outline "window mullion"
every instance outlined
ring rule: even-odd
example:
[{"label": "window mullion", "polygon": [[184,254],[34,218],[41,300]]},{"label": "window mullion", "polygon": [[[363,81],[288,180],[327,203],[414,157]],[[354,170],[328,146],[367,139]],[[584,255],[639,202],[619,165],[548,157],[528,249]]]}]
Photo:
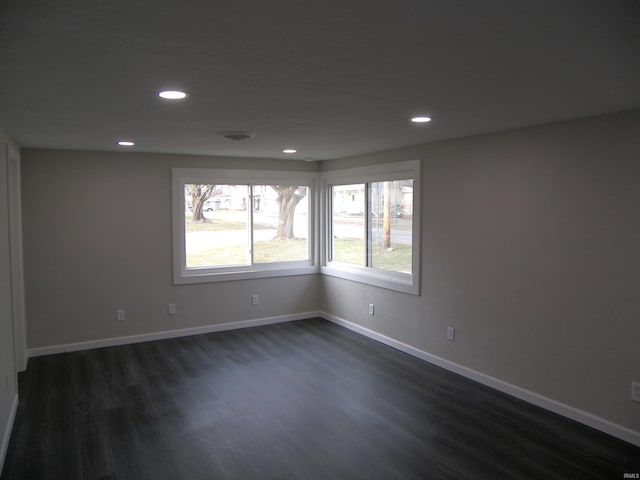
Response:
[{"label": "window mullion", "polygon": [[370,268],[372,265],[372,226],[371,222],[372,218],[371,214],[371,183],[367,182],[365,185],[365,222],[364,220],[365,228],[365,267]]},{"label": "window mullion", "polygon": [[248,223],[247,230],[248,228],[249,248],[249,263],[252,267],[254,264],[254,240],[253,217],[253,212],[254,190],[254,185],[247,185],[249,194],[247,203],[248,217]]},{"label": "window mullion", "polygon": [[334,215],[334,194],[333,185],[328,185],[326,191],[327,199],[325,203],[327,211],[327,215],[323,219],[327,228],[327,233],[325,237],[327,241],[327,261],[329,262],[333,261],[334,255],[334,227],[333,223]]}]

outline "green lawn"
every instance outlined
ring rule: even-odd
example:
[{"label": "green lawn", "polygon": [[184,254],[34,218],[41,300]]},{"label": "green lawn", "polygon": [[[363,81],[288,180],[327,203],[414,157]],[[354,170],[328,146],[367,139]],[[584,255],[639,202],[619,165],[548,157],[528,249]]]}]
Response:
[{"label": "green lawn", "polygon": [[[302,260],[307,259],[307,241],[302,239],[282,240],[260,241],[255,243],[254,263],[265,263],[281,261]],[[209,249],[187,254],[187,264],[189,268],[211,266],[240,265],[248,263],[248,253],[243,245],[236,245]],[[374,245],[372,259],[374,268],[409,273],[411,272],[411,246],[402,244],[392,244],[391,250],[385,250],[379,245]],[[359,265],[364,265],[364,245],[362,241],[353,239],[334,239],[334,256],[337,261]]]},{"label": "green lawn", "polygon": [[[307,242],[303,238],[294,240],[275,240],[255,242],[254,263],[262,263],[307,259]],[[247,264],[249,257],[244,245],[235,245],[209,249],[187,254],[187,266],[191,268],[198,267],[236,265]],[[383,249],[379,243],[373,243],[372,264],[374,268],[407,273],[411,272],[412,249],[410,245],[398,244],[392,244],[389,250]],[[365,247],[363,240],[334,238],[334,257],[336,261],[358,265],[364,265]],[[206,223],[192,223],[190,215],[186,215],[185,227],[187,233],[208,231],[243,230],[247,228],[245,223],[226,219],[209,217]],[[270,228],[256,225],[256,229]]]},{"label": "green lawn", "polygon": [[381,245],[378,244],[373,246],[373,256],[372,254],[373,267],[376,268],[394,271],[406,273],[411,273],[412,269],[412,250],[411,246],[402,244],[391,244],[391,249],[387,250],[383,249]]},{"label": "green lawn", "polygon": [[[307,259],[307,243],[305,239],[297,239],[295,240],[281,240],[261,241],[255,242],[254,259],[255,263],[265,263],[281,261],[299,260],[303,260]],[[241,245],[236,245],[209,249],[193,253],[187,253],[187,266],[191,268],[196,267],[203,267],[215,265],[219,266],[226,265],[239,265],[248,263],[248,253],[245,246]]]},{"label": "green lawn", "polygon": [[306,239],[296,239],[292,240],[282,240],[260,241],[254,243],[254,258],[256,263],[263,263],[281,261],[304,260],[308,259],[308,251]]},{"label": "green lawn", "polygon": [[229,246],[209,249],[191,253],[187,252],[186,259],[186,263],[188,268],[215,266],[220,266],[244,264],[248,263],[248,254],[245,247],[241,245]]},{"label": "green lawn", "polygon": [[[412,249],[410,245],[398,244],[391,244],[391,249],[387,250],[383,249],[380,243],[374,243],[372,254],[372,266],[375,268],[408,273],[411,273]],[[365,247],[363,240],[353,239],[346,239],[334,238],[334,260],[359,265],[364,265]]]},{"label": "green lawn", "polygon": [[[248,223],[235,220],[224,219],[224,213],[216,212],[215,217],[209,214],[204,214],[208,221],[204,222],[193,222],[191,213],[185,215],[185,232],[187,233],[207,231],[242,230],[246,230]],[[254,230],[276,228],[275,226],[271,227],[266,225],[254,224]]]},{"label": "green lawn", "polygon": [[206,222],[192,222],[192,215],[190,214],[185,215],[185,229],[186,233],[206,231],[236,230],[245,230],[247,227],[246,223],[226,220],[219,218],[208,218]]}]

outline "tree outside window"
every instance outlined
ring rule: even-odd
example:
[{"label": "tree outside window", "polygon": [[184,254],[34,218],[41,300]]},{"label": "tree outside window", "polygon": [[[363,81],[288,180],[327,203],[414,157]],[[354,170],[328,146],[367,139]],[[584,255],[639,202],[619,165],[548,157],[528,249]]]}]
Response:
[{"label": "tree outside window", "polygon": [[186,210],[184,218],[186,268],[221,267],[302,260],[309,259],[308,232],[308,186],[290,185],[240,185],[189,183],[184,185]]}]

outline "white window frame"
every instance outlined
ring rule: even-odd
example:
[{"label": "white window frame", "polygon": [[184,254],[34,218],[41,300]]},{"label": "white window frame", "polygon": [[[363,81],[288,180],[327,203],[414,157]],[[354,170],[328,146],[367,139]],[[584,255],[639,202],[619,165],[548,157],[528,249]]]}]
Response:
[{"label": "white window frame", "polygon": [[[285,171],[266,171],[201,168],[172,168],[173,276],[175,285],[297,275],[319,273],[317,230],[317,177],[316,173]],[[185,184],[249,185],[299,185],[308,187],[308,232],[307,241],[309,256],[307,260],[261,263],[251,265],[233,266],[228,267],[222,266],[187,268],[186,263],[185,226],[185,213],[186,209],[184,189]],[[252,223],[252,208],[248,208],[248,217]],[[249,199],[248,205],[252,205],[252,199]],[[253,229],[251,223],[248,229]]]},{"label": "white window frame", "polygon": [[[407,161],[330,171],[322,173],[321,215],[322,221],[322,248],[321,273],[327,275],[346,279],[415,295],[420,295],[420,234],[421,230],[420,221],[420,201],[421,189],[420,160]],[[412,274],[392,271],[334,261],[331,257],[332,240],[333,236],[332,227],[332,199],[331,190],[333,186],[413,179],[412,253]],[[365,199],[365,243],[368,242],[369,229],[367,229],[369,202]]]}]

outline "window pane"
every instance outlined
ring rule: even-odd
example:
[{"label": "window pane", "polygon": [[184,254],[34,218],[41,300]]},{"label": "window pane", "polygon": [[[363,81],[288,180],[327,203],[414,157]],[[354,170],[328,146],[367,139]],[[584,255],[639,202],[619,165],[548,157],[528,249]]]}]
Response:
[{"label": "window pane", "polygon": [[186,267],[190,268],[241,265],[246,265],[250,263],[247,207],[248,191],[248,185],[239,185],[185,184],[185,233]]},{"label": "window pane", "polygon": [[400,180],[397,181],[374,182],[370,184],[369,205],[369,226],[370,230],[369,267],[407,273],[412,273],[412,235],[413,201],[413,180]]},{"label": "window pane", "polygon": [[365,204],[365,184],[354,184],[350,185],[340,185],[332,187],[332,260],[364,266],[366,257],[365,228],[364,222]]},{"label": "window pane", "polygon": [[260,263],[303,260],[309,259],[308,238],[309,227],[308,212],[309,199],[308,186],[277,185],[253,185],[253,221],[254,263]]}]

